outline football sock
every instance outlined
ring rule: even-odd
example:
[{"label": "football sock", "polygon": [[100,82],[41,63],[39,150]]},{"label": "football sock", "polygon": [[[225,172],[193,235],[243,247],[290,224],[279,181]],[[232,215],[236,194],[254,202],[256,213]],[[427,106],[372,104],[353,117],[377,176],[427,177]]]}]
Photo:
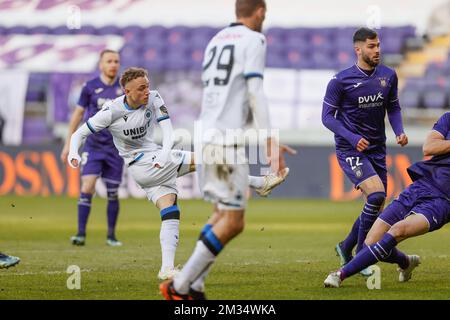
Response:
[{"label": "football sock", "polygon": [[358,234],[358,239],[357,248],[356,252],[359,252],[364,246],[364,242],[369,231],[373,224],[376,220],[378,216],[379,212],[384,201],[386,196],[384,192],[375,192],[367,196],[367,200],[363,209],[360,216],[360,220]]},{"label": "football sock", "polygon": [[162,260],[161,271],[163,271],[174,268],[175,255],[179,240],[179,233],[180,213],[179,209],[176,204],[172,206],[164,209],[160,211],[162,223],[161,222],[160,238],[160,242],[162,254]]},{"label": "football sock", "polygon": [[389,263],[394,263],[398,264],[401,269],[406,269],[409,265],[409,260],[407,255],[396,248],[393,248],[390,255],[382,261]]},{"label": "football sock", "polygon": [[177,292],[181,294],[187,294],[191,285],[209,269],[215,260],[217,256],[223,248],[223,246],[211,229],[203,235],[197,243],[193,253],[180,273],[174,280],[174,287]]},{"label": "football sock", "polygon": [[352,227],[351,231],[350,232],[347,236],[340,244],[341,249],[346,253],[346,254],[351,255],[353,249],[356,245],[357,244],[358,236],[360,221],[360,217],[358,216]]},{"label": "football sock", "polygon": [[[397,244],[397,242],[393,236],[386,232],[381,240],[369,246],[365,246],[350,262],[340,269],[341,273],[341,278],[342,280],[353,275],[357,273],[378,261],[384,261],[389,262],[389,257]],[[398,253],[394,253],[394,258],[396,254],[398,258],[398,264],[402,258],[398,256]]]},{"label": "football sock", "polygon": [[84,236],[86,235],[86,227],[91,208],[92,194],[85,193],[81,193],[78,203],[78,231],[77,235]]},{"label": "football sock", "polygon": [[107,215],[108,231],[108,235],[107,233],[108,238],[115,238],[115,231],[119,210],[118,189],[119,185],[106,182],[108,202],[107,207]]},{"label": "football sock", "polygon": [[[210,268],[208,268],[191,284],[191,288],[195,290],[200,292],[204,292],[204,285],[205,279],[207,275],[209,272]],[[206,224],[202,230],[201,233],[199,240],[203,239],[201,238],[214,226],[211,224]],[[212,265],[211,263],[210,267]]]},{"label": "football sock", "polygon": [[249,183],[250,187],[254,188],[255,189],[262,188],[264,185],[265,184],[264,177],[258,176],[249,176]]}]

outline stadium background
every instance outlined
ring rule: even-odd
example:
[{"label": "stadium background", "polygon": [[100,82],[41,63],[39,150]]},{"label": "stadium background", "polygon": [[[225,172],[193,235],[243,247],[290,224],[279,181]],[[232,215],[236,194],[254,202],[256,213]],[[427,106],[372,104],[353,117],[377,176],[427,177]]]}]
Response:
[{"label": "stadium background", "polygon": [[[20,1],[0,0],[0,195],[5,199],[4,206],[24,200],[29,207],[36,203],[73,202],[70,215],[75,224],[75,199],[64,200],[66,196],[76,198],[79,192],[79,172],[62,166],[59,157],[69,118],[78,98],[83,82],[96,74],[98,54],[102,49],[111,48],[120,51],[122,69],[131,66],[145,66],[150,72],[151,86],[159,90],[166,101],[175,128],[192,131],[192,125],[199,112],[201,97],[200,71],[204,47],[214,32],[234,20],[233,0],[164,1],[154,0],[42,0]],[[359,195],[343,175],[335,160],[332,134],[323,127],[320,120],[322,100],[327,82],[336,70],[349,66],[355,62],[351,39],[355,27],[366,25],[380,31],[383,63],[395,68],[399,76],[399,93],[405,127],[411,143],[405,148],[396,147],[391,128],[387,123],[389,182],[388,196],[390,200],[411,182],[404,172],[409,163],[422,159],[421,144],[434,121],[450,107],[450,0],[409,1],[343,1],[319,0],[315,1],[267,0],[268,10],[264,31],[268,42],[267,67],[265,83],[273,126],[279,127],[282,141],[295,147],[299,153],[287,160],[292,173],[285,183],[273,192],[271,198],[290,198],[294,201],[307,198],[344,201],[358,199]],[[199,197],[194,174],[179,180],[181,197],[186,199]],[[144,193],[126,175],[119,196],[142,198]],[[7,209],[0,219],[0,241],[8,243],[5,229],[15,221]],[[359,211],[360,201],[344,203],[354,207],[354,214]],[[100,180],[97,186],[98,196],[106,195]],[[42,197],[49,197],[46,202],[34,202]],[[189,142],[183,141],[182,148],[190,148]]]}]

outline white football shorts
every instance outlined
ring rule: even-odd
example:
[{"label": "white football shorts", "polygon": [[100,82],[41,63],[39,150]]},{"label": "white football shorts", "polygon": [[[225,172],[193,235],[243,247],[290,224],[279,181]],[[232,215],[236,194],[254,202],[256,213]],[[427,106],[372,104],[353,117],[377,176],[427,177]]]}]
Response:
[{"label": "white football shorts", "polygon": [[163,168],[158,168],[152,167],[153,161],[160,151],[151,152],[147,152],[137,161],[128,167],[128,171],[139,186],[143,188],[146,193],[149,200],[156,204],[157,200],[163,196],[169,194],[178,194],[176,183],[176,178],[184,175],[190,172],[189,169],[191,161],[191,152],[179,150],[172,150],[169,159]]},{"label": "white football shorts", "polygon": [[233,146],[211,145],[212,144],[203,146],[202,153],[203,158],[196,167],[198,173],[200,188],[204,199],[217,204],[219,210],[243,210],[246,206],[246,195],[249,185],[248,176],[249,172],[249,168],[247,160],[245,156],[245,148],[241,146]]}]

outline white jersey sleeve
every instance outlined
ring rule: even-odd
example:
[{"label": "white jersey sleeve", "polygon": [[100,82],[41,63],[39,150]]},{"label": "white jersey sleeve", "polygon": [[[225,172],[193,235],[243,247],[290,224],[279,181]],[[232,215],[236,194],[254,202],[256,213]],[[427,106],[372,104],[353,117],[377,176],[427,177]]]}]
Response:
[{"label": "white jersey sleeve", "polygon": [[164,101],[158,92],[159,91],[154,91],[153,90],[152,95],[154,95],[153,102],[153,106],[156,117],[156,121],[159,122],[169,118],[168,110],[167,109],[165,105]]},{"label": "white jersey sleeve", "polygon": [[107,102],[100,111],[86,121],[86,124],[91,132],[95,133],[101,130],[110,126],[113,121],[113,114],[112,112],[111,107]]},{"label": "white jersey sleeve", "polygon": [[266,53],[266,41],[264,35],[260,34],[254,34],[254,36],[250,37],[248,45],[246,46],[245,53],[246,56],[244,68],[244,78],[258,77],[263,78],[264,71],[265,67]]}]

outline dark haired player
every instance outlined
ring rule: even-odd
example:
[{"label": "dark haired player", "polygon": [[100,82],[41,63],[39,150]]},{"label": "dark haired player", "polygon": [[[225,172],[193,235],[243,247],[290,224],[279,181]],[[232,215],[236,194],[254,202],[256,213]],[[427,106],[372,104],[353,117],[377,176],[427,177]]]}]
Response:
[{"label": "dark haired player", "polygon": [[380,64],[380,41],[376,32],[367,28],[360,28],[354,33],[353,41],[357,59],[356,64],[336,74],[328,84],[323,104],[322,121],[325,126],[335,134],[336,154],[339,164],[347,176],[364,195],[366,200],[364,207],[347,238],[336,246],[336,250],[341,259],[341,265],[348,263],[352,258],[352,250],[357,243],[357,253],[363,248],[367,233],[377,218],[383,207],[386,196],[387,184],[385,118],[386,112],[396,137],[397,143],[403,147],[409,142],[403,128],[401,114],[397,91],[398,79],[394,70]]}]

